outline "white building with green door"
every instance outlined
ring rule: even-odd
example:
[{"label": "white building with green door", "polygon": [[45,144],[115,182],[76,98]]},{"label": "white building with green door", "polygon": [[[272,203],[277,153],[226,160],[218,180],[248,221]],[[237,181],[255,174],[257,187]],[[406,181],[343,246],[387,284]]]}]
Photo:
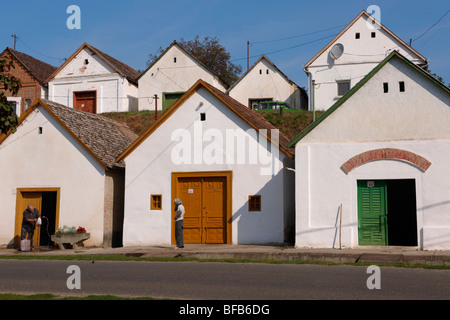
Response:
[{"label": "white building with green door", "polygon": [[367,246],[406,246],[424,249],[450,249],[450,153],[450,89],[395,50],[310,126],[289,143],[288,147],[295,146],[296,166],[296,246],[333,248]]},{"label": "white building with green door", "polygon": [[229,86],[216,74],[199,61],[178,42],[174,41],[138,78],[139,88],[139,110],[165,110],[171,106],[190,88],[200,79],[212,85],[222,91],[225,91]]}]

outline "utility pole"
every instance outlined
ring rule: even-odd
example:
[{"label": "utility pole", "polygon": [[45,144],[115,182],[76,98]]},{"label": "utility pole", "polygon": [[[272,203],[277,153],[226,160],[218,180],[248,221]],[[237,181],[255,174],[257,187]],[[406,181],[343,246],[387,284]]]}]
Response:
[{"label": "utility pole", "polygon": [[157,102],[158,98],[157,94],[154,95],[155,105],[155,122],[158,118],[157,111],[158,113]]},{"label": "utility pole", "polygon": [[14,34],[10,36],[14,38],[14,50],[16,50],[16,42],[17,38],[18,38],[16,34]]},{"label": "utility pole", "polygon": [[249,68],[249,49],[250,43],[251,42],[247,41],[247,71]]}]

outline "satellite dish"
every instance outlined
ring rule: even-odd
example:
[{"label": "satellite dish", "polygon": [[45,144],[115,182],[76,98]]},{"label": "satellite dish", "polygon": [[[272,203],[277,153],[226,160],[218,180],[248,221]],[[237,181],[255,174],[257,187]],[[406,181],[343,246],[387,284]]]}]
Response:
[{"label": "satellite dish", "polygon": [[337,60],[343,54],[344,50],[344,46],[341,44],[339,43],[335,45],[331,48],[329,55],[330,53],[330,57],[334,60]]}]

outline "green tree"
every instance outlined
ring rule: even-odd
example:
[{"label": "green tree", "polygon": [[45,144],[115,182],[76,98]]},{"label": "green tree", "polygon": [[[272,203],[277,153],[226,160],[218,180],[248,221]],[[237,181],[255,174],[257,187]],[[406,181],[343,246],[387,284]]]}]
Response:
[{"label": "green tree", "polygon": [[0,88],[3,90],[0,90],[0,134],[6,133],[10,130],[15,133],[18,122],[18,118],[13,108],[9,104],[5,93],[9,91],[16,96],[21,86],[21,83],[19,79],[9,74],[10,68],[15,68],[13,60],[7,57],[4,58],[0,59]]},{"label": "green tree", "polygon": [[[179,42],[188,52],[221,78],[225,82],[230,85],[238,79],[242,71],[242,67],[234,64],[230,61],[231,56],[219,42],[219,38],[206,36],[202,41],[198,35],[191,40],[185,40],[182,38]],[[149,54],[148,57],[147,66],[150,66],[165,50],[160,47],[156,54]]]}]

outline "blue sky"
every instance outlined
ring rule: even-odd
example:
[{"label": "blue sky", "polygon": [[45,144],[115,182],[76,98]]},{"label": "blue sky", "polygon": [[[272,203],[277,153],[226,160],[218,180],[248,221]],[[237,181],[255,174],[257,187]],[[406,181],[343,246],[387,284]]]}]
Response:
[{"label": "blue sky", "polygon": [[[166,48],[173,40],[192,39],[195,35],[206,36],[216,36],[229,52],[234,63],[242,65],[244,72],[247,66],[247,41],[251,41],[250,54],[250,66],[262,54],[266,54],[284,73],[301,86],[306,86],[306,77],[302,67],[358,14],[373,4],[381,8],[381,22],[406,42],[419,38],[411,44],[416,50],[429,59],[431,71],[441,76],[446,84],[450,84],[450,11],[449,0],[411,1],[390,0],[386,1],[347,0],[343,1],[257,0],[195,0],[148,1],[142,0],[115,1],[97,0],[73,1],[59,0],[22,0],[18,2],[2,0],[2,27],[0,31],[0,49],[13,46],[12,34],[18,34],[17,49],[57,67],[85,41],[137,69],[146,69],[147,54],[156,52],[159,47]],[[65,24],[70,15],[66,13],[68,6],[74,4],[81,8],[81,30],[69,30]]]}]

